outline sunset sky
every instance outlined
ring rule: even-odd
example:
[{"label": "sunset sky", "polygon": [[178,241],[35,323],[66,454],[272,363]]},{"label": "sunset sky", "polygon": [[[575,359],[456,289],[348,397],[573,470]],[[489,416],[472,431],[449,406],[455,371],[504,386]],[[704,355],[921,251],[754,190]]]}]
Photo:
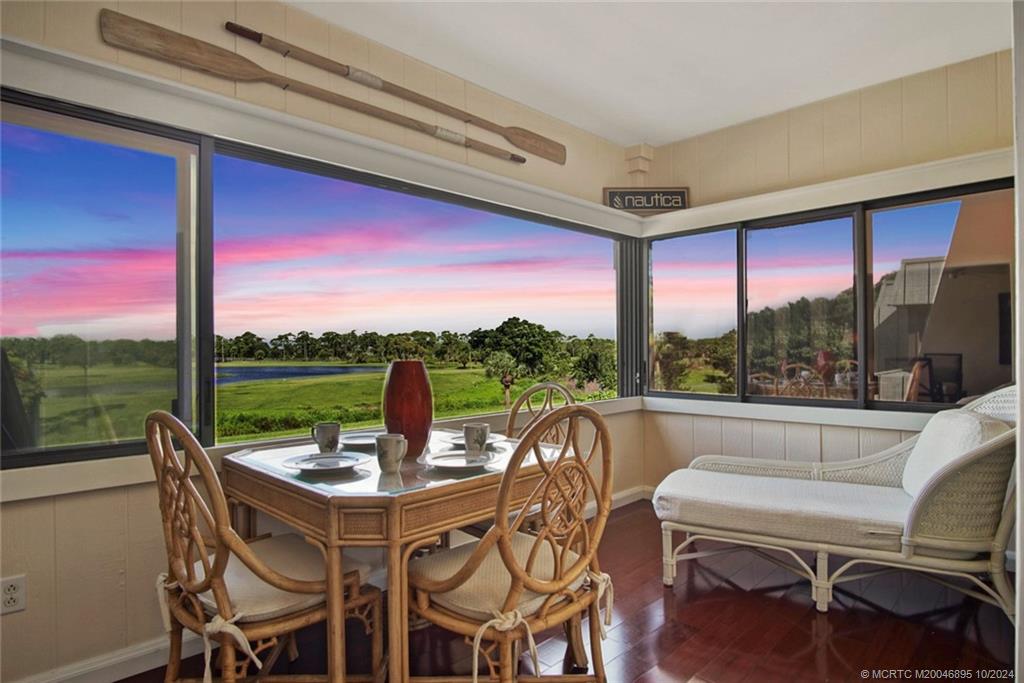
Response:
[{"label": "sunset sky", "polygon": [[[215,320],[217,333],[230,336],[249,330],[267,338],[283,332],[450,330],[463,332],[496,325],[509,316],[521,316],[569,334],[615,336],[615,284],[611,240],[413,196],[219,155],[215,161]],[[175,324],[175,166],[172,158],[2,123],[2,166],[3,335],[18,336],[74,333],[86,338],[172,338]]]},{"label": "sunset sky", "polygon": [[[268,338],[282,332],[450,330],[463,332],[496,325],[509,316],[524,317],[569,334],[615,336],[615,283],[610,240],[438,201],[220,155],[215,160],[215,331],[228,337],[249,330]],[[172,338],[175,324],[175,161],[169,157],[2,123],[1,156],[3,336],[77,334],[86,338]],[[677,330],[694,337],[717,335],[735,326],[735,233],[731,230],[654,242],[653,257],[655,330]],[[749,297],[752,311],[805,296],[831,296],[852,285],[852,233],[848,218],[782,229],[751,231],[748,238]],[[958,216],[958,200],[874,214],[874,277],[897,269],[902,258],[945,255]]]},{"label": "sunset sky", "polygon": [[[726,230],[655,241],[652,248],[654,332],[678,331],[692,338],[714,337],[736,327],[736,230]],[[854,284],[852,219],[839,218],[776,229],[749,230],[747,240],[748,308],[752,311],[778,306],[802,297],[833,296]],[[902,259],[946,255],[960,208],[960,200],[956,200],[872,213],[872,274],[875,280],[899,268]]]}]

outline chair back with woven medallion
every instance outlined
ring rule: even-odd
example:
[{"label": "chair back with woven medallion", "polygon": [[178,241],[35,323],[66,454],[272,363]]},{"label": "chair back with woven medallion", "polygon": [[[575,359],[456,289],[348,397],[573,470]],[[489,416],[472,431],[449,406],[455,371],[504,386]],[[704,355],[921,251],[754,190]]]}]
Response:
[{"label": "chair back with woven medallion", "polygon": [[[566,387],[554,382],[544,382],[533,385],[517,398],[510,411],[506,428],[506,436],[516,438],[526,433],[545,416],[561,405],[571,405],[575,403],[573,395]],[[554,444],[561,444],[565,436],[562,422],[557,422],[541,437],[544,442]],[[517,426],[521,413],[527,417],[523,426]]]},{"label": "chair back with woven medallion", "polygon": [[[168,579],[176,582],[186,593],[197,594],[213,589],[218,602],[231,610],[223,588],[223,576],[231,552],[221,539],[220,531],[230,528],[230,514],[221,485],[209,457],[190,431],[176,417],[164,411],[153,411],[146,418],[146,439],[156,477],[168,562]],[[199,476],[208,495],[209,503],[202,497],[193,479],[195,475]],[[182,448],[180,456],[174,447],[175,439]]]},{"label": "chair back with woven medallion", "polygon": [[[525,589],[548,596],[541,612],[564,597],[570,599],[586,572],[598,572],[597,551],[610,512],[612,488],[612,448],[608,428],[599,413],[589,406],[571,404],[556,409],[541,417],[523,436],[512,456],[501,483],[494,527],[490,533],[494,535],[503,561],[513,578],[504,609],[513,609]],[[543,477],[529,491],[525,500],[513,499],[523,466],[539,465]],[[560,445],[553,446],[543,438],[557,428],[565,437]],[[520,534],[528,517],[534,525],[532,535]],[[587,503],[594,503],[593,517],[587,518]],[[529,544],[529,553],[523,552],[523,543]]]}]

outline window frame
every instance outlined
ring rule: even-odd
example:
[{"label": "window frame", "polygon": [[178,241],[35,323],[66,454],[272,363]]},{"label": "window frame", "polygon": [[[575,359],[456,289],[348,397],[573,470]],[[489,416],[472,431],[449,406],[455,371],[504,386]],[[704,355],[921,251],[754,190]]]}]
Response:
[{"label": "window frame", "polygon": [[[721,401],[739,403],[931,413],[954,407],[954,404],[903,402],[875,400],[868,397],[868,376],[866,371],[858,373],[858,394],[856,399],[799,398],[751,395],[747,393],[746,349],[747,335],[747,307],[746,238],[748,231],[784,227],[849,216],[853,219],[854,296],[857,308],[855,326],[857,337],[856,354],[859,367],[868,368],[869,338],[871,332],[871,313],[868,309],[872,284],[869,280],[867,214],[871,211],[897,208],[916,204],[1014,188],[1014,177],[994,179],[890,196],[869,200],[718,225],[697,229],[672,232],[645,239],[646,259],[650,270],[652,255],[651,245],[657,241],[732,229],[737,230],[737,395],[722,395],[649,389],[651,367],[645,367],[646,385],[645,396],[688,400]],[[652,358],[653,310],[646,315],[646,358]],[[651,278],[646,279],[644,301],[651,301]]]},{"label": "window frame", "polygon": [[[214,302],[213,163],[215,155],[220,154],[417,196],[607,239],[616,283],[616,346],[618,351],[619,397],[641,395],[641,387],[625,381],[623,367],[628,353],[629,362],[644,345],[619,338],[630,311],[635,311],[635,301],[622,295],[623,275],[630,276],[640,250],[641,239],[588,225],[318,160],[213,136],[24,92],[4,86],[0,88],[1,102],[197,145],[199,151],[196,171],[195,216],[194,292],[193,297],[195,373],[193,380],[195,395],[193,411],[194,432],[201,444],[207,447],[215,446],[215,420],[216,414]],[[138,455],[147,452],[144,438],[115,443],[65,446],[11,455],[5,453],[0,460],[0,470]],[[178,297],[178,319],[185,315]],[[179,267],[177,292],[183,288]]]}]

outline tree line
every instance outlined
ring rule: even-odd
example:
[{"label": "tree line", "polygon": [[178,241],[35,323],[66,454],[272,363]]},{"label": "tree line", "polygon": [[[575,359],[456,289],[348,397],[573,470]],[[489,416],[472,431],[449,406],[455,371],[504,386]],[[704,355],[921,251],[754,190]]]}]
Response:
[{"label": "tree line", "polygon": [[430,365],[445,365],[466,368],[472,365],[483,366],[489,374],[510,385],[522,377],[559,379],[570,378],[579,385],[596,384],[603,390],[615,389],[617,382],[616,346],[613,340],[590,336],[582,338],[547,329],[543,325],[512,316],[493,329],[478,328],[468,333],[422,331],[383,334],[375,331],[327,331],[317,336],[308,331],[284,332],[270,338],[264,338],[250,331],[231,337],[216,335],[215,354],[217,362],[245,361],[328,361],[358,364],[383,364],[400,359],[422,359]]},{"label": "tree line", "polygon": [[[758,311],[748,313],[746,326],[749,372],[777,375],[783,362],[815,366],[819,352],[827,353],[835,360],[855,358],[855,299],[852,287],[833,297],[802,298],[776,307],[765,307]],[[736,385],[736,330],[731,330],[718,337],[691,339],[681,332],[661,332],[654,340],[654,368],[659,388],[670,390],[688,390],[692,374],[704,371],[703,381],[717,384],[719,393],[734,393]]]}]

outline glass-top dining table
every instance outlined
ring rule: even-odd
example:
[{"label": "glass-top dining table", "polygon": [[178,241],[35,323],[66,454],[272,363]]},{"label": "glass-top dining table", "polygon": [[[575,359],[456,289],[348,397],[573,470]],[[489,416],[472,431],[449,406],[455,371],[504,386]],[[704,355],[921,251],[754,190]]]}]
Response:
[{"label": "glass-top dining table", "polygon": [[[460,472],[435,468],[414,457],[407,456],[397,474],[382,473],[372,449],[366,462],[341,474],[306,474],[289,467],[285,462],[298,456],[317,453],[315,444],[235,452],[222,458],[222,476],[226,497],[236,505],[260,511],[291,526],[323,548],[327,562],[328,610],[328,680],[337,683],[345,680],[344,605],[342,548],[351,547],[382,547],[386,550],[388,583],[388,681],[408,681],[407,562],[412,552],[451,531],[494,518],[501,478],[519,441],[505,439],[489,446],[495,457],[483,468]],[[512,503],[524,501],[543,476],[533,454],[528,455],[512,489]],[[462,433],[449,430],[434,430],[424,454],[453,449],[452,439]],[[541,450],[545,459],[558,455],[556,446]]]}]

